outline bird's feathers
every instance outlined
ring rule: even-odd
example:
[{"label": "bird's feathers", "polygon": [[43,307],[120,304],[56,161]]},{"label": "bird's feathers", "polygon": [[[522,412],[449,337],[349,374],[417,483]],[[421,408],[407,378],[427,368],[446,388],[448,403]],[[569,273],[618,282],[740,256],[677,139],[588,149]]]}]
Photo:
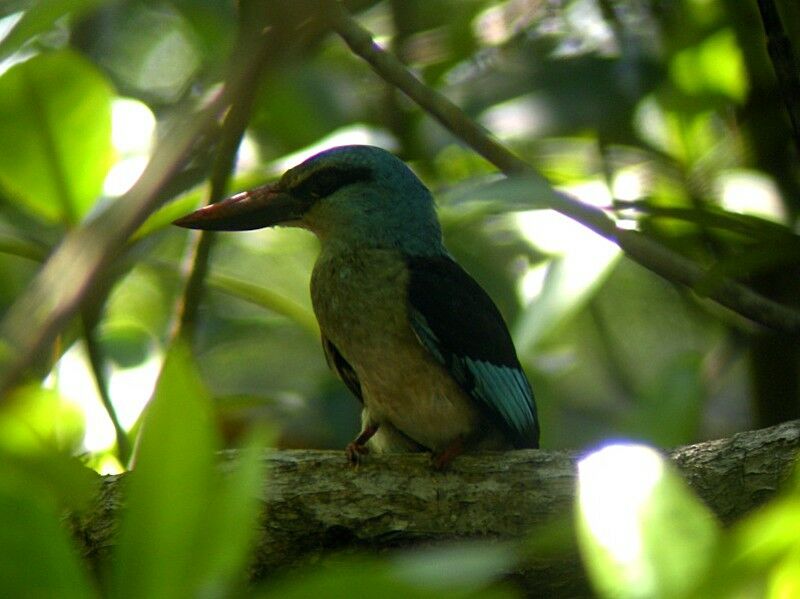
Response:
[{"label": "bird's feathers", "polygon": [[330,366],[379,422],[383,434],[396,432],[403,448],[443,451],[458,439],[482,435],[490,441],[499,433],[505,446],[538,447],[539,428],[533,394],[519,364],[510,335],[497,308],[481,287],[446,254],[432,196],[407,165],[387,151],[369,146],[344,146],[324,151],[286,172],[278,181],[236,196],[176,221],[181,226],[217,230],[238,230],[280,225],[304,227],[321,239],[321,253],[312,276],[312,301],[323,335],[323,346]]},{"label": "bird's feathers", "polygon": [[347,168],[336,166],[325,166],[312,170],[300,179],[287,181],[288,192],[297,197],[305,199],[310,203],[315,200],[329,196],[343,187],[359,182],[369,182],[372,176],[369,167],[359,166]]},{"label": "bird's feathers", "polygon": [[409,270],[408,297],[410,323],[422,345],[445,367],[464,390],[487,409],[511,436],[516,447],[538,447],[539,430],[533,394],[517,358],[511,338],[501,315],[488,295],[461,267],[447,256],[433,257],[406,257]]},{"label": "bird's feathers", "polygon": [[327,363],[330,369],[337,373],[339,377],[346,385],[351,392],[363,403],[363,397],[360,382],[356,373],[353,368],[342,355],[336,347],[330,340],[323,336],[322,343]]}]

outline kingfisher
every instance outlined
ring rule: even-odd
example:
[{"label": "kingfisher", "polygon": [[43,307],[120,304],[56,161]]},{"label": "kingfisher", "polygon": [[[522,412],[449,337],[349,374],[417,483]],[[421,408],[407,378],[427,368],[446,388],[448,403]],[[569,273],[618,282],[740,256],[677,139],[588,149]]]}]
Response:
[{"label": "kingfisher", "polygon": [[539,425],[533,392],[519,362],[508,328],[494,302],[477,282],[453,259],[444,245],[431,193],[404,162],[386,150],[366,145],[346,145],[323,151],[284,173],[280,179],[207,206],[175,221],[181,227],[217,231],[240,231],[276,226],[300,227],[314,233],[320,242],[320,252],[311,274],[310,293],[327,363],[362,404],[361,431],[346,447],[347,460],[356,465],[367,452],[430,452],[434,468],[443,469],[461,452],[539,447]]}]

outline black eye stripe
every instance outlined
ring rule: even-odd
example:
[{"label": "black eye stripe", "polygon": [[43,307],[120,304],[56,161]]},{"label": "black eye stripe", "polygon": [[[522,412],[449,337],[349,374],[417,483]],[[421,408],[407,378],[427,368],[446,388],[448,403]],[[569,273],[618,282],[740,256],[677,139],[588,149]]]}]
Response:
[{"label": "black eye stripe", "polygon": [[289,190],[294,196],[311,200],[317,199],[328,196],[343,187],[359,181],[368,181],[371,177],[370,168],[362,167],[352,168],[326,167],[313,173]]}]

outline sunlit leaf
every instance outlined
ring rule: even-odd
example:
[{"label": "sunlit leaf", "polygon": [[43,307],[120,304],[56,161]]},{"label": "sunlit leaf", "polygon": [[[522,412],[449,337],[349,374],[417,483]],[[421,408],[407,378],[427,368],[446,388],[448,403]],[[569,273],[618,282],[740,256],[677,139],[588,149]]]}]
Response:
[{"label": "sunlit leaf", "polygon": [[[204,183],[193,188],[180,195],[170,202],[161,207],[150,216],[131,237],[131,241],[136,241],[164,228],[171,226],[173,221],[185,215],[199,207],[208,199],[209,189],[208,183]],[[230,185],[230,189],[242,190],[258,186],[264,183],[264,174],[259,172],[236,175]]]},{"label": "sunlit leaf", "polygon": [[538,294],[526,307],[515,327],[515,338],[521,351],[526,351],[536,345],[577,313],[600,287],[619,260],[622,254],[616,246],[606,240],[587,231],[581,235],[573,238],[573,244],[564,255],[553,259],[549,264],[541,290]]},{"label": "sunlit leaf", "polygon": [[733,31],[728,28],[715,33],[694,47],[688,48],[676,54],[670,64],[671,77],[678,87],[687,94],[698,95],[705,93],[719,94],[741,102],[747,91],[748,83],[740,47]]},{"label": "sunlit leaf", "polygon": [[[720,139],[723,135],[721,122],[718,115],[712,110],[704,107],[672,106],[676,98],[670,97],[646,98],[639,105],[635,119],[640,134],[646,141],[675,159],[685,167],[689,167],[697,161],[706,156],[720,143]],[[682,185],[678,191],[688,195],[689,191]]]},{"label": "sunlit leaf", "polygon": [[580,548],[591,580],[600,596],[618,599],[630,598],[677,599],[690,596],[704,580],[712,563],[720,531],[714,517],[658,453],[647,447],[631,445],[612,445],[591,454],[579,462],[579,472],[577,513]]},{"label": "sunlit leaf", "polygon": [[147,219],[132,236],[132,241],[136,241],[168,226],[175,220],[191,212],[200,206],[202,202],[208,195],[208,185],[201,185],[181,195],[173,201],[166,204],[150,215]]},{"label": "sunlit leaf", "polygon": [[797,489],[785,489],[782,496],[748,516],[736,525],[729,534],[713,572],[696,596],[701,597],[707,596],[734,597],[761,596],[779,598],[797,596],[800,582],[800,502]]},{"label": "sunlit leaf", "polygon": [[13,142],[14,151],[0,152],[0,184],[22,208],[44,219],[69,224],[77,223],[92,207],[99,193],[111,160],[111,87],[96,68],[73,51],[62,51],[36,56],[11,68],[0,77],[0,137],[6,145]]},{"label": "sunlit leaf", "polygon": [[8,401],[0,407],[0,447],[14,451],[31,452],[56,449],[68,452],[76,449],[83,438],[84,426],[83,417],[78,407],[67,401],[57,391],[32,384],[17,388],[9,394]]}]

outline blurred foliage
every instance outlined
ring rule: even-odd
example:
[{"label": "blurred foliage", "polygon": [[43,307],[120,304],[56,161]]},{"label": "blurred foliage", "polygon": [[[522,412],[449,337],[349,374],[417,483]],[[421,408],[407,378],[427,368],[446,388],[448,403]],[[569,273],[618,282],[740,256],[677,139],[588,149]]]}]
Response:
[{"label": "blurred foliage", "polygon": [[[540,207],[549,192],[524,181],[498,182],[491,167],[374,74],[333,35],[293,35],[309,4],[224,0],[9,0],[0,5],[0,311],[4,313],[67,231],[130,187],[176,114],[209,98],[225,77],[238,32],[260,7],[268,11],[275,40],[261,79],[230,192],[261,182],[323,146],[350,142],[384,145],[408,161],[437,195],[448,248],[494,297],[508,321],[540,405],[545,448],[589,447],[612,435],[669,447],[800,416],[800,349],[796,340],[758,329],[741,318],[645,271],[582,227]],[[174,201],[152,216],[114,261],[111,275],[88,296],[84,312],[89,329],[71,325],[0,407],[0,582],[2,596],[150,595],[223,595],[241,589],[259,471],[252,457],[226,482],[212,474],[213,448],[258,444],[248,431],[266,423],[281,447],[343,447],[357,430],[358,406],[325,366],[306,289],[317,243],[302,231],[273,230],[218,236],[191,353],[170,344],[170,330],[181,289],[188,234],[167,225],[206,199],[213,143],[163,190]],[[753,2],[738,0],[504,0],[350,1],[362,22],[429,85],[445,94],[561,187],[709,268],[708,289],[723,275],[741,280],[774,300],[800,308],[800,163]],[[608,554],[584,534],[590,571],[606,596],[686,596],[724,577],[724,592],[792,596],[800,584],[798,488],[727,534],[709,522],[688,492],[667,476],[665,503],[653,502],[646,539],[675,537],[674,547],[640,554],[650,587],[610,565]],[[100,582],[83,570],[59,521],[64,509],[81,510],[97,482],[88,465],[103,472],[123,470],[106,408],[141,447],[115,571]],[[381,561],[334,562],[311,574],[259,590],[269,596],[305,596],[323,587],[351,597],[353,586],[398,596],[484,593],[520,555],[510,550],[471,585],[455,579],[414,583],[423,570]],[[776,2],[796,54],[800,45],[800,11],[793,1]],[[438,557],[456,572],[474,562],[470,547],[454,547]],[[686,539],[699,530],[722,548],[686,551]],[[692,560],[696,566],[683,588],[667,585]],[[515,593],[510,587],[490,587],[498,597]],[[669,532],[673,521],[684,521],[685,530]]]},{"label": "blurred foliage", "polygon": [[578,511],[578,534],[588,571],[600,595],[608,597],[690,597],[700,585],[715,557],[720,531],[711,513],[687,488],[685,484],[660,455],[648,447],[612,445],[584,458],[579,465]]}]

